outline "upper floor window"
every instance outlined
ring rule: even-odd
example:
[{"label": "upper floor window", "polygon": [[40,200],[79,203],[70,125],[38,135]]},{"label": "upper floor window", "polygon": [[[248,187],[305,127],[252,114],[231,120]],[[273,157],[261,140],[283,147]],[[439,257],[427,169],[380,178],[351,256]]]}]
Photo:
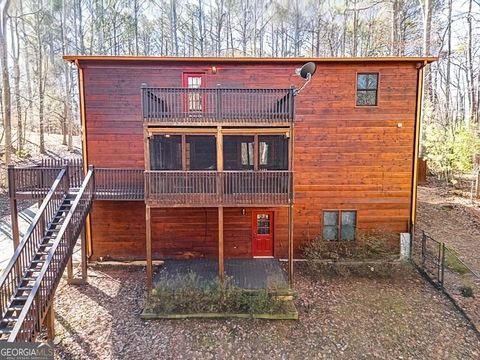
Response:
[{"label": "upper floor window", "polygon": [[378,73],[358,73],[357,76],[357,87],[356,106],[377,106],[378,102]]}]

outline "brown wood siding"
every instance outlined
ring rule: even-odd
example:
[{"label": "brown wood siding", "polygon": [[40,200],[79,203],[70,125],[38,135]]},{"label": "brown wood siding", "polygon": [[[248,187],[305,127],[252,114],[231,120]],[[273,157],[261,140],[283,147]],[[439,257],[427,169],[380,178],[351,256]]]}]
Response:
[{"label": "brown wood siding", "polygon": [[[398,231],[408,231],[410,214],[417,73],[416,64],[407,62],[337,63],[318,63],[317,71],[311,82],[296,99],[296,111],[294,136],[295,206],[294,243],[297,257],[303,245],[321,232],[321,215],[323,209],[354,209],[358,211],[358,229],[381,228]],[[300,63],[270,64],[207,62],[203,63],[107,62],[83,62],[84,71],[88,161],[96,166],[113,167],[144,167],[143,125],[140,100],[140,87],[143,82],[149,86],[170,87],[181,86],[182,72],[205,72],[208,88],[218,85],[258,88],[301,86],[302,80],[293,73]],[[160,247],[161,239],[165,239],[173,252],[196,251],[206,256],[216,256],[216,209],[207,209],[206,236],[204,211],[197,209],[155,210],[153,217],[153,250],[157,257],[165,250]],[[124,212],[135,215],[127,216],[112,203],[105,202],[95,208],[92,217],[94,257],[110,252],[112,256],[139,256],[145,245],[145,211],[143,202],[134,203]],[[231,213],[240,209],[225,209],[225,256],[250,256],[251,250],[245,241],[250,225],[250,216],[238,217]],[[355,107],[356,72],[379,72],[378,107]],[[286,209],[283,209],[285,221],[276,221],[275,238],[276,257],[287,249]],[[125,232],[114,241],[109,230],[117,227]],[[217,68],[217,74],[213,75],[210,70],[214,64]],[[182,216],[187,218],[194,226],[190,226],[183,221]]]},{"label": "brown wood siding", "polygon": [[[216,208],[153,208],[151,212],[152,220],[152,250],[154,259],[171,258],[218,258],[218,213]],[[145,258],[145,205],[140,202],[128,202],[96,201],[92,215],[92,227],[94,236],[93,259],[98,260],[101,256],[105,259],[118,259],[129,260]],[[225,258],[250,258],[252,254],[251,250],[252,236],[252,211],[261,209],[246,208],[246,214],[242,215],[242,208],[224,208],[225,229]],[[287,247],[287,216],[286,209],[271,209],[265,208],[266,211],[274,211],[274,252],[276,257],[286,257]]]}]

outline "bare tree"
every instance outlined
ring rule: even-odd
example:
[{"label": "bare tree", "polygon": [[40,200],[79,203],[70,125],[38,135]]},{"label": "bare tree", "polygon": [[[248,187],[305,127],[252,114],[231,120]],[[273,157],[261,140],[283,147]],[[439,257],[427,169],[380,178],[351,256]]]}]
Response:
[{"label": "bare tree", "polygon": [[10,4],[10,0],[1,0],[0,3],[0,66],[2,70],[3,104],[4,132],[5,131],[4,139],[5,147],[5,161],[7,164],[11,162],[12,142],[11,123],[11,93],[9,76],[8,65],[8,56],[7,33],[7,15]]}]

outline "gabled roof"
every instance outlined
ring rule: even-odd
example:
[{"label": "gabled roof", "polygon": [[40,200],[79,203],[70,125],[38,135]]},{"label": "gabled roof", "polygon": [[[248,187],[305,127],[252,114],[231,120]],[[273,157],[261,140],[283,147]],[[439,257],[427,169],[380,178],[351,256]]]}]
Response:
[{"label": "gabled roof", "polygon": [[290,57],[286,58],[258,57],[178,57],[156,56],[107,56],[85,55],[64,55],[63,59],[70,62],[91,61],[132,61],[177,62],[217,62],[246,63],[250,62],[261,63],[297,63],[310,61],[317,62],[405,62],[422,62],[431,63],[437,61],[439,57],[333,57],[327,58],[323,57],[319,58],[315,57]]}]

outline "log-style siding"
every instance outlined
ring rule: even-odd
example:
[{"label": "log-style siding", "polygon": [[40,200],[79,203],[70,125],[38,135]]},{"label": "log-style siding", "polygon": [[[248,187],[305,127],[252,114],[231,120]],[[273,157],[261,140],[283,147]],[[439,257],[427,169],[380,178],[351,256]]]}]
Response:
[{"label": "log-style siding", "polygon": [[[295,100],[294,139],[294,242],[297,257],[306,242],[321,232],[322,209],[357,209],[358,229],[377,228],[399,231],[408,231],[410,218],[415,115],[418,62],[394,62],[326,62],[317,64],[317,71],[311,82]],[[81,61],[84,74],[88,162],[98,167],[135,168],[144,167],[143,124],[140,89],[143,83],[151,87],[181,87],[183,72],[206,72],[207,87],[218,86],[256,88],[287,88],[291,85],[301,86],[303,82],[294,72],[302,63],[281,62],[263,63],[180,62]],[[154,257],[169,256],[183,256],[187,252],[207,257],[217,257],[217,228],[216,209],[152,209],[152,233]],[[110,256],[114,258],[143,258],[145,253],[145,205],[141,202],[115,203],[96,200],[92,217],[93,257]],[[225,257],[251,257],[251,209],[247,209],[247,215],[241,215],[240,209],[225,208]],[[359,107],[355,106],[356,76],[357,72],[379,72],[378,107]],[[287,256],[287,209],[275,209],[275,257]],[[217,74],[211,74],[211,66],[217,66]]]}]

